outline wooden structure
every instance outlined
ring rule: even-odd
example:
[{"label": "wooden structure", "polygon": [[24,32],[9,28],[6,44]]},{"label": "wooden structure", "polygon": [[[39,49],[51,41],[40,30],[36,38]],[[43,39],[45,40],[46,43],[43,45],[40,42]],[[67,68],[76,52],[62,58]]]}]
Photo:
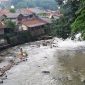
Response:
[{"label": "wooden structure", "polygon": [[7,45],[7,41],[4,37],[4,32],[5,28],[3,23],[1,21],[0,23],[0,47],[6,46]]}]

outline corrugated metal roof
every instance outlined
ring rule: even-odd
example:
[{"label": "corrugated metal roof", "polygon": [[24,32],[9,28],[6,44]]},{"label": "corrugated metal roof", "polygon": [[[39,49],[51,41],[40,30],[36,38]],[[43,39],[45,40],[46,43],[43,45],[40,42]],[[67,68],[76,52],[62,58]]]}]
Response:
[{"label": "corrugated metal roof", "polygon": [[27,8],[22,8],[24,9],[17,9],[15,13],[11,13],[8,9],[1,9],[0,12],[0,16],[5,15],[9,18],[15,18],[20,14],[26,15],[33,14],[33,12]]},{"label": "corrugated metal roof", "polygon": [[22,22],[22,24],[26,25],[28,27],[32,27],[41,26],[47,24],[47,22],[43,20],[36,18],[30,20],[24,19]]}]

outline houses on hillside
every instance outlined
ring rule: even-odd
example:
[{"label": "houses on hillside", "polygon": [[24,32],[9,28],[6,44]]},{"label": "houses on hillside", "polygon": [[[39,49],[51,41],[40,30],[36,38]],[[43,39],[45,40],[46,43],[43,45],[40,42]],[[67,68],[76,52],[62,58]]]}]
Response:
[{"label": "houses on hillside", "polygon": [[44,27],[47,23],[47,22],[41,19],[34,17],[36,18],[28,19],[23,19],[23,20],[19,22],[19,30],[28,30],[30,32],[32,37],[34,37],[45,34]]},{"label": "houses on hillside", "polygon": [[[27,27],[30,27],[32,25],[32,27],[38,27],[38,26],[41,26],[47,24],[48,22],[45,21],[41,19],[33,12],[27,8],[27,9],[17,9],[15,13],[12,13],[9,10],[6,10],[6,9],[5,10],[2,10],[0,11],[0,20],[3,21],[5,18],[6,20],[8,19],[9,20],[13,21],[13,22],[16,22],[16,25],[20,26],[22,24],[26,25]],[[19,28],[20,28],[20,27]],[[20,29],[19,30],[20,30]]]},{"label": "houses on hillside", "polygon": [[57,11],[47,10],[46,13],[47,17],[51,19],[58,19],[62,16],[64,15],[62,14],[61,13],[58,9]]},{"label": "houses on hillside", "polygon": [[[47,11],[43,11],[47,14],[45,15],[49,17],[48,18],[44,18],[39,16],[34,12],[30,9],[28,8],[24,8],[22,9],[18,9],[14,12],[13,13],[9,11],[11,10],[5,9],[0,9],[0,46],[8,45],[9,44],[14,44],[12,45],[25,42],[31,39],[36,37],[36,38],[41,36],[46,34],[45,33],[46,30],[44,29],[46,25],[48,25],[52,22],[50,21],[53,17],[54,19],[56,15],[57,18],[63,15],[58,11],[53,11],[49,10]],[[9,21],[8,25],[11,25],[7,27],[7,23],[5,22],[8,22]],[[14,26],[16,27],[13,27]]]},{"label": "houses on hillside", "polygon": [[[7,20],[11,20],[11,21],[16,23],[16,28],[14,32],[15,36],[11,36],[10,38],[9,36],[6,37],[5,38],[4,37],[1,37],[1,38],[4,38],[4,40],[5,40],[5,38],[7,38],[7,41],[3,41],[7,43],[9,39],[11,42],[13,39],[12,38],[14,38],[15,40],[18,40],[18,37],[19,35],[16,35],[16,31],[18,34],[19,32],[27,31],[28,33],[30,33],[31,37],[37,37],[45,34],[44,27],[46,25],[49,23],[46,21],[38,17],[35,13],[30,10],[28,8],[27,9],[18,9],[18,10],[17,9],[15,13],[12,13],[8,10],[7,9],[4,9],[4,10],[0,10],[0,22],[2,26],[0,26],[0,33],[1,33],[1,36],[6,34],[5,33],[8,35],[9,35],[9,32],[4,29],[8,29],[9,31],[10,29],[6,27],[6,24],[5,21],[7,21]],[[4,32],[4,30],[6,31]],[[11,38],[12,40],[10,40]],[[13,29],[13,28],[10,28]],[[13,34],[10,32],[10,33]],[[2,39],[1,39],[2,42]],[[2,27],[2,26],[4,26]],[[15,37],[15,36],[17,36]],[[16,39],[15,39],[16,38]]]}]

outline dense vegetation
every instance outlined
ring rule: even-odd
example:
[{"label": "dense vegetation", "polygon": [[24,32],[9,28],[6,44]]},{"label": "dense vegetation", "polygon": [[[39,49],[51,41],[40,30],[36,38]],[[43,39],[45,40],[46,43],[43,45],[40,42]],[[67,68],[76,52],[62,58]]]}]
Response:
[{"label": "dense vegetation", "polygon": [[11,2],[16,8],[20,8],[33,7],[40,7],[46,9],[50,9],[54,10],[57,9],[57,4],[56,6],[55,0],[12,0],[12,2]]},{"label": "dense vegetation", "polygon": [[82,33],[82,36],[84,40],[85,38],[85,0],[80,0],[80,6],[78,10],[76,12],[76,17],[74,21],[71,26],[72,28],[72,32],[76,33],[80,33],[78,32]]},{"label": "dense vegetation", "polygon": [[60,8],[60,10],[63,15],[64,16],[59,17],[61,18],[52,22],[54,23],[51,25],[51,31],[48,33],[51,35],[57,35],[57,36],[65,39],[66,38],[73,35],[78,33],[81,32],[82,34],[82,36],[85,40],[85,0],[56,0],[56,1],[58,4]]},{"label": "dense vegetation", "polygon": [[[55,0],[55,1],[53,0],[12,0],[12,2],[11,2],[16,8],[35,7],[40,7],[46,9],[51,9],[55,10],[55,9],[59,8],[61,13],[64,15],[62,16],[58,19],[57,20],[53,20],[53,22],[50,26],[49,28],[49,25],[48,27],[47,25],[45,30],[49,30],[46,32],[50,35],[54,36],[58,35],[56,36],[66,39],[68,37],[73,36],[78,33],[81,32],[82,34],[83,39],[85,39],[85,0]],[[15,10],[10,10],[11,12],[15,12]],[[56,1],[56,3],[54,2]],[[60,7],[57,7],[58,6]],[[49,29],[50,28],[50,31]]]}]

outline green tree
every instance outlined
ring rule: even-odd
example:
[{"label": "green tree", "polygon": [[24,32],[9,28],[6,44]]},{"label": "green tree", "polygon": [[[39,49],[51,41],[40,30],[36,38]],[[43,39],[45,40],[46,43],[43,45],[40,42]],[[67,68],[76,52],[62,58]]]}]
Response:
[{"label": "green tree", "polygon": [[10,20],[6,20],[5,22],[6,28],[12,28],[12,29],[16,28],[16,23]]},{"label": "green tree", "polygon": [[50,26],[50,31],[48,26],[48,31],[49,29],[48,34],[52,36],[56,36],[60,38],[67,39],[65,38],[69,37],[71,30],[69,26],[69,24],[66,18],[67,17],[61,16],[63,17],[59,17],[61,18],[57,20],[54,20],[52,24]]},{"label": "green tree", "polygon": [[74,21],[71,26],[72,28],[72,34],[73,32],[76,33],[81,32],[82,34],[83,39],[85,39],[85,0],[81,0],[80,6],[77,12],[76,13],[76,17]]},{"label": "green tree", "polygon": [[71,34],[71,26],[70,26],[73,21],[74,21],[75,17],[75,13],[79,7],[80,1],[76,0],[69,0],[66,2],[63,1],[65,0],[56,0],[56,1],[60,7],[60,10],[63,15],[63,17],[61,17],[58,21],[57,19],[54,23],[53,21],[53,24],[51,28],[51,35],[58,35],[56,36],[61,37],[65,39],[66,38],[70,36]]},{"label": "green tree", "polygon": [[9,10],[11,13],[15,13],[16,11],[14,7],[14,9],[10,8]]}]

